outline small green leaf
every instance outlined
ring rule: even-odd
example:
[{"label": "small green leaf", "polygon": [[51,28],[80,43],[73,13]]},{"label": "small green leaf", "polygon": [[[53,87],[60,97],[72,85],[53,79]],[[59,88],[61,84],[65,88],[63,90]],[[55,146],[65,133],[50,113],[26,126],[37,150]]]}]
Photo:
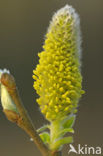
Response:
[{"label": "small green leaf", "polygon": [[40,134],[39,135],[42,141],[46,144],[48,144],[50,141],[50,137],[49,133],[45,132],[44,132]]},{"label": "small green leaf", "polygon": [[52,143],[51,149],[55,150],[56,149],[60,149],[62,145],[72,143],[73,141],[73,139],[70,135],[69,137],[65,137],[56,141],[53,145]]},{"label": "small green leaf", "polygon": [[45,125],[43,126],[38,129],[37,130],[38,133],[40,133],[46,129],[50,128],[49,127],[49,125]]},{"label": "small green leaf", "polygon": [[64,129],[68,128],[72,128],[73,125],[75,121],[76,115],[72,115],[64,121],[63,125]]},{"label": "small green leaf", "polygon": [[74,130],[71,128],[67,128],[62,130],[58,133],[58,136],[64,136],[67,132],[74,133]]}]

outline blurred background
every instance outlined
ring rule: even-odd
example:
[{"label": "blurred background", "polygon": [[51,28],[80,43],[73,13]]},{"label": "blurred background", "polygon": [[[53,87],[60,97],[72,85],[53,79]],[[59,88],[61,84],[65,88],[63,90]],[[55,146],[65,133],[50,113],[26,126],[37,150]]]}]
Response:
[{"label": "blurred background", "polygon": [[[37,96],[33,88],[32,72],[38,62],[37,53],[42,50],[42,46],[44,41],[44,36],[52,16],[54,12],[58,9],[62,7],[66,4],[70,4],[76,9],[80,16],[81,20],[81,25],[83,42],[82,46],[83,50],[82,54],[83,56],[82,60],[83,88],[86,92],[80,101],[80,106],[77,115],[76,122],[74,126],[75,131],[74,138],[74,145],[76,148],[78,144],[91,146],[94,147],[101,146],[102,148],[103,142],[103,0],[85,0],[87,1],[79,0],[29,0],[0,0],[0,67],[1,69],[5,68],[9,69],[16,79],[17,84],[22,100],[30,115],[37,129],[38,128],[47,122],[44,118],[40,112],[37,104],[35,100]],[[0,107],[0,156],[41,156],[39,151],[24,131],[23,131],[14,124],[10,123],[3,114],[1,104]],[[68,156],[69,145],[66,145],[63,150],[63,156]]]}]

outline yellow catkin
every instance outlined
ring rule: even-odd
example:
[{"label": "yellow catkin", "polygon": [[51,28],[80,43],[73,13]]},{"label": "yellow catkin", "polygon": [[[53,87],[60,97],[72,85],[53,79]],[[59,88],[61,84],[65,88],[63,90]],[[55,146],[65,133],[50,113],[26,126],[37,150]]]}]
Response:
[{"label": "yellow catkin", "polygon": [[48,120],[52,121],[57,119],[63,116],[65,116],[71,113],[75,113],[77,108],[79,99],[83,93],[82,86],[82,78],[80,70],[80,62],[81,42],[80,31],[79,18],[77,14],[74,9],[70,6],[68,6],[68,5],[58,11],[53,17],[49,27],[45,38],[45,42],[43,46],[43,50],[42,52],[38,54],[39,58],[39,63],[36,68],[33,72],[34,73],[33,77],[34,81],[34,87],[39,95],[39,99],[37,101],[40,106],[41,111],[45,116]]}]

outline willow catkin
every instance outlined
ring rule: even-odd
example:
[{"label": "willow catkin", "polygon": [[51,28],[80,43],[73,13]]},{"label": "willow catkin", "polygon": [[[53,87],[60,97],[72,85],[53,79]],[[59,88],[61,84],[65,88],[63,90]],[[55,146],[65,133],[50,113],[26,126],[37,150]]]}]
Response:
[{"label": "willow catkin", "polygon": [[78,102],[80,98],[83,93],[82,86],[82,78],[80,70],[80,60],[81,44],[80,27],[80,23],[78,15],[75,11],[71,6],[66,5],[66,6],[55,13],[53,17],[49,27],[45,38],[45,42],[43,46],[43,51],[38,54],[39,58],[39,63],[36,68],[33,72],[34,73],[33,77],[35,81],[34,82],[34,87],[39,97],[37,101],[40,106],[41,112],[45,115],[46,119],[51,120],[49,121],[57,120],[61,117],[65,116],[71,113],[75,113],[78,105]]}]

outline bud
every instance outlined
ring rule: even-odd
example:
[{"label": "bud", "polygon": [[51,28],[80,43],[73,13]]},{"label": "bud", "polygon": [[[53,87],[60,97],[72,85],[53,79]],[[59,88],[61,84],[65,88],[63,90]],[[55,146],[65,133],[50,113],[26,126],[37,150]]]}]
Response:
[{"label": "bud", "polygon": [[9,83],[10,88],[11,87],[13,87],[13,85],[9,79],[9,82],[8,81],[7,83],[8,79],[7,78],[9,74],[10,76],[10,72],[8,70],[4,69],[5,70],[0,70],[0,90],[1,102],[3,109],[4,112],[9,120],[13,121],[16,120],[18,115],[18,111],[15,104],[12,99],[12,98],[9,93],[7,89],[8,85],[8,83]]},{"label": "bud", "polygon": [[36,91],[39,95],[40,96],[37,100],[37,101],[40,106],[41,111],[49,121],[59,120],[62,117],[64,117],[72,113],[75,113],[78,105],[78,102],[80,98],[83,93],[82,86],[82,78],[80,70],[81,41],[80,30],[80,22],[78,14],[75,11],[71,6],[66,5],[65,7],[61,9],[56,13],[54,15],[51,22],[46,35],[45,40],[45,41],[42,52],[38,54],[40,59],[39,58],[39,63],[36,68],[33,72],[34,73],[33,77],[35,81],[34,83],[34,87]]}]

